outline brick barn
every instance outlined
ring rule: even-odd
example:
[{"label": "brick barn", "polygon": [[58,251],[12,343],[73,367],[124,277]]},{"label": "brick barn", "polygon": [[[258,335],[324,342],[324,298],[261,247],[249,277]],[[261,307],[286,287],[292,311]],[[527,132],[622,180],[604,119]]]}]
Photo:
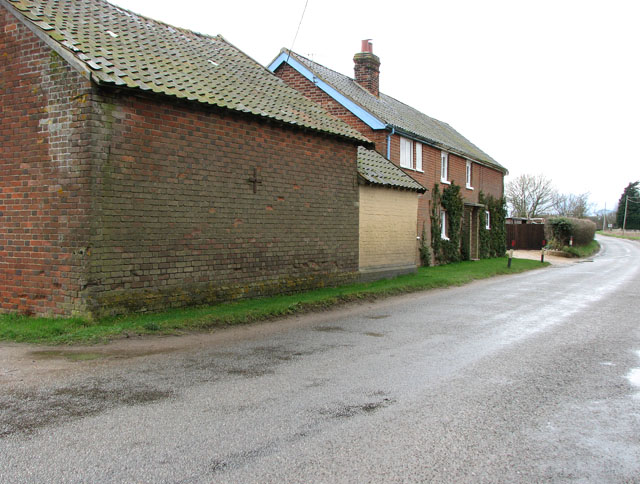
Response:
[{"label": "brick barn", "polygon": [[[0,156],[0,311],[43,315],[108,314],[214,302],[248,296],[292,291],[355,280],[359,269],[359,189],[367,180],[376,186],[374,175],[359,176],[356,167],[358,146],[371,147],[371,143],[357,130],[331,115],[248,57],[223,38],[204,36],[143,17],[98,0],[0,0]],[[416,198],[424,189],[406,178],[397,186]]]},{"label": "brick barn", "polygon": [[[479,258],[479,230],[487,230],[481,223],[484,206],[480,199],[480,193],[497,198],[503,197],[505,168],[448,124],[430,117],[410,106],[380,91],[379,86],[380,60],[372,51],[372,43],[365,39],[362,43],[362,51],[354,55],[354,78],[339,73],[287,49],[283,49],[268,67],[273,73],[374,142],[376,151],[406,172],[421,185],[430,189],[436,184],[442,187],[454,182],[461,187],[461,192],[464,202],[464,233],[471,239],[464,242],[470,247],[471,259]],[[416,242],[425,230],[428,242],[430,239],[430,215],[432,211],[432,201],[430,195],[426,193],[419,196],[416,223],[414,227],[416,254],[418,249]],[[441,211],[442,221],[447,215]]]}]

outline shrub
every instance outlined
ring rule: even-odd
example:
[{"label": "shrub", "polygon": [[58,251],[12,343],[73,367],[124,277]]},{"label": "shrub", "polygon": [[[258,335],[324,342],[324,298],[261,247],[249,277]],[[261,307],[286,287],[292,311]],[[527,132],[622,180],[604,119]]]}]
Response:
[{"label": "shrub", "polygon": [[569,245],[571,237],[573,237],[574,245],[587,245],[594,239],[596,228],[596,224],[592,221],[585,219],[581,219],[561,217],[547,219],[545,227],[545,233],[551,247],[559,249]]},{"label": "shrub", "polygon": [[596,230],[596,225],[593,221],[586,219],[572,219],[574,223],[574,244],[580,246],[589,244],[594,238]]},{"label": "shrub", "polygon": [[490,217],[490,230],[486,230],[486,215],[484,209],[480,213],[480,230],[479,234],[480,248],[480,258],[500,257],[504,256],[506,249],[506,230],[505,221],[507,213],[506,210],[506,201],[502,198],[496,198],[490,195],[486,195],[480,192],[479,197],[479,202],[485,205]]}]

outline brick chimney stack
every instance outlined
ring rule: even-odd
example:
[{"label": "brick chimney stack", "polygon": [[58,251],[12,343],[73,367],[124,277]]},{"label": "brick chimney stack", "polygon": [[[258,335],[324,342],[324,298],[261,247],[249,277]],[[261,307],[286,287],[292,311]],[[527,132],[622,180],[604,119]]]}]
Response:
[{"label": "brick chimney stack", "polygon": [[355,54],[353,59],[355,64],[354,69],[356,82],[377,97],[379,96],[379,72],[380,60],[372,51],[372,46],[371,39],[362,40],[362,52]]}]

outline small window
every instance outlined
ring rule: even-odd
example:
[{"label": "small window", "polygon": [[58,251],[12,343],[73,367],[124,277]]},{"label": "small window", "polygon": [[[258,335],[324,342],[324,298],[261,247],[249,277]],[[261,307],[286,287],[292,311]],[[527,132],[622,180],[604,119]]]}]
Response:
[{"label": "small window", "polygon": [[485,211],[485,228],[490,231],[491,227],[490,213],[489,211]]},{"label": "small window", "polygon": [[446,240],[450,240],[447,236],[447,221],[446,212],[447,211],[441,210],[440,214],[441,232],[441,238]]},{"label": "small window", "polygon": [[401,137],[400,140],[400,167],[406,168],[413,169],[413,142],[407,138]]},{"label": "small window", "polygon": [[449,183],[448,178],[448,153],[444,152],[441,152],[441,182],[448,183]]},{"label": "small window", "polygon": [[418,142],[416,142],[416,149],[415,166],[415,170],[422,172],[423,171],[422,158],[422,143]]},{"label": "small window", "polygon": [[472,189],[472,162],[469,160],[467,160],[466,165],[466,188],[468,189]]}]

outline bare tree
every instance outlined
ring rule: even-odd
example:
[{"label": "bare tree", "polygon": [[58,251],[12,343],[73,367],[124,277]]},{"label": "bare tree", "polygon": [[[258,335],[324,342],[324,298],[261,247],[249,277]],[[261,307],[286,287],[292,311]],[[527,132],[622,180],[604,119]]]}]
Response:
[{"label": "bare tree", "polygon": [[553,201],[556,193],[551,181],[542,174],[537,175],[523,174],[508,183],[506,187],[506,198],[510,208],[510,212],[512,216],[519,217],[533,218],[547,213],[553,206]]},{"label": "bare tree", "polygon": [[553,208],[556,213],[561,216],[570,217],[583,218],[588,215],[592,208],[592,204],[589,203],[589,192],[577,195],[571,194],[556,194],[553,199]]}]

